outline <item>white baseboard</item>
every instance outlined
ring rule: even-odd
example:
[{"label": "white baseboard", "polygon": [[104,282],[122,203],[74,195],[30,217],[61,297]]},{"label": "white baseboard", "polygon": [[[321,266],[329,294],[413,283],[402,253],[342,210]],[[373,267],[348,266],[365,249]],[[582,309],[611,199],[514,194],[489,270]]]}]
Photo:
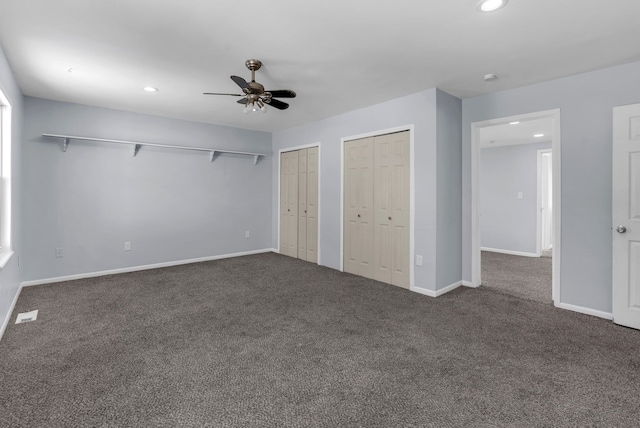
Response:
[{"label": "white baseboard", "polygon": [[516,251],[499,249],[492,248],[486,247],[481,247],[481,251],[484,251],[500,253],[504,254],[520,256],[529,257],[540,257],[536,253],[532,253]]},{"label": "white baseboard", "polygon": [[21,283],[17,291],[12,303],[6,316],[1,326],[0,327],[0,340],[1,340],[7,327],[9,323],[21,292],[24,284]]},{"label": "white baseboard", "polygon": [[478,287],[473,285],[471,281],[469,281],[463,280],[462,282],[461,280],[461,285],[467,287],[474,288],[478,288]]},{"label": "white baseboard", "polygon": [[605,312],[583,307],[569,304],[565,303],[559,303],[554,305],[559,308],[576,312],[597,317],[609,320],[613,320],[613,316],[612,313]]},{"label": "white baseboard", "polygon": [[420,287],[414,286],[409,288],[411,291],[431,297],[438,297],[463,285],[463,281],[459,281],[449,285],[445,287],[435,291]]},{"label": "white baseboard", "polygon": [[431,297],[437,297],[435,291],[420,287],[416,286],[410,286],[410,291],[425,295]]},{"label": "white baseboard", "polygon": [[46,284],[80,279],[96,277],[115,274],[126,273],[173,266],[186,264],[202,262],[242,256],[271,252],[275,251],[273,248],[264,249],[241,252],[221,255],[190,259],[138,266],[102,271],[79,274],[35,280],[22,282],[22,286],[30,286]]}]

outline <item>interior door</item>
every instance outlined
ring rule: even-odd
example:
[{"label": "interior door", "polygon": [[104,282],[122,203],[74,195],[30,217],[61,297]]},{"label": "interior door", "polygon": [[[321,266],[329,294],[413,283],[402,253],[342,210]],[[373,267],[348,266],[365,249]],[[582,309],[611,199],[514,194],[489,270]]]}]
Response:
[{"label": "interior door", "polygon": [[374,243],[374,274],[376,280],[387,283],[392,283],[393,257],[394,248],[393,233],[393,193],[394,189],[393,152],[392,140],[386,136],[375,138],[374,147]]},{"label": "interior door", "polygon": [[280,197],[281,201],[280,206],[280,253],[286,255],[294,257],[298,257],[298,242],[297,238],[298,226],[298,151],[286,152],[281,154],[281,191]]},{"label": "interior door", "polygon": [[286,251],[286,254],[292,257],[298,257],[298,242],[297,238],[298,226],[298,157],[298,151],[293,151],[288,153],[289,157],[289,168],[287,177],[288,183],[288,205],[287,212],[288,218],[287,222],[288,234],[288,247]]},{"label": "interior door", "polygon": [[373,190],[374,186],[373,179],[373,137],[345,142],[344,147],[344,217],[343,221],[344,227],[344,246],[343,265],[344,271],[373,279]]},{"label": "interior door", "polygon": [[286,254],[288,246],[288,218],[287,210],[289,205],[288,198],[289,193],[288,189],[289,183],[288,177],[289,163],[289,157],[287,152],[283,152],[280,157],[280,212],[279,245],[279,250],[280,254]]},{"label": "interior door", "polygon": [[613,116],[613,229],[613,322],[640,330],[640,103],[614,108]]},{"label": "interior door", "polygon": [[307,218],[307,260],[314,263],[318,263],[318,206],[319,196],[318,192],[319,180],[319,147],[312,147],[307,150]]},{"label": "interior door", "polygon": [[410,288],[410,265],[409,254],[410,244],[409,240],[410,208],[410,152],[409,131],[375,137],[374,145],[375,161],[374,186],[375,226],[374,249],[375,265],[375,279],[405,288]]},{"label": "interior door", "polygon": [[298,252],[297,257],[303,260],[307,261],[307,234],[308,228],[307,219],[308,203],[307,205],[308,185],[308,149],[302,149],[298,151],[298,216]]}]

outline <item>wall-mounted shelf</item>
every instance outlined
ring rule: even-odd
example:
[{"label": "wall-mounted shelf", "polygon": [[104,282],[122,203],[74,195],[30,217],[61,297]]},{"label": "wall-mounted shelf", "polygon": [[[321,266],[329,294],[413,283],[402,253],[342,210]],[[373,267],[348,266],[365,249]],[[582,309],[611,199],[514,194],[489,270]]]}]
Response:
[{"label": "wall-mounted shelf", "polygon": [[136,156],[142,146],[147,146],[176,149],[206,152],[210,154],[209,158],[211,163],[215,159],[216,155],[222,153],[234,154],[252,156],[254,161],[254,166],[260,158],[268,155],[263,153],[258,153],[220,149],[207,148],[203,147],[185,146],[172,145],[153,143],[118,140],[98,138],[78,136],[51,134],[41,134],[45,137],[61,139],[63,140],[63,144],[62,148],[63,152],[67,152],[67,147],[71,140],[92,141],[97,142],[123,144],[133,146],[133,151],[132,155]]}]

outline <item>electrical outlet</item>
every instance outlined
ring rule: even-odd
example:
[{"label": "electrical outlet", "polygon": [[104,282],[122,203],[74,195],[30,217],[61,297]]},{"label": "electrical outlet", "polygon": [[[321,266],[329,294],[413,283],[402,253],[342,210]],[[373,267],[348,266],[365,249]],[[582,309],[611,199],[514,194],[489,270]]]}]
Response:
[{"label": "electrical outlet", "polygon": [[250,232],[248,229],[245,233],[245,238],[248,239],[250,238]]},{"label": "electrical outlet", "polygon": [[62,258],[63,256],[63,249],[61,248],[56,248],[55,251],[55,257],[58,258]]},{"label": "electrical outlet", "polygon": [[422,266],[423,264],[423,256],[421,255],[416,255],[416,265],[418,266]]},{"label": "electrical outlet", "polygon": [[519,198],[517,199],[522,199],[523,197],[523,192],[518,192],[517,197]]},{"label": "electrical outlet", "polygon": [[127,251],[131,251],[131,242],[127,241],[125,242],[124,243],[124,250]]}]

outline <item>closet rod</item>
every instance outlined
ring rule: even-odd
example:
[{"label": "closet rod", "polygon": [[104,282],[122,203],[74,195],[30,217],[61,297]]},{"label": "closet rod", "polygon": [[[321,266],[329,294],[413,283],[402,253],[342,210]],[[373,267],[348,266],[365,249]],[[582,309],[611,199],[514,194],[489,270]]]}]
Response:
[{"label": "closet rod", "polygon": [[66,152],[70,140],[75,140],[90,141],[112,143],[131,145],[134,146],[133,156],[136,156],[141,146],[147,146],[187,150],[206,152],[210,153],[210,162],[214,160],[216,154],[221,153],[226,153],[253,156],[255,165],[260,157],[268,156],[267,154],[221,149],[217,149],[201,147],[172,145],[155,143],[140,142],[108,139],[88,137],[53,134],[48,134],[46,133],[41,136],[52,138],[58,138],[63,139],[63,151]]}]

